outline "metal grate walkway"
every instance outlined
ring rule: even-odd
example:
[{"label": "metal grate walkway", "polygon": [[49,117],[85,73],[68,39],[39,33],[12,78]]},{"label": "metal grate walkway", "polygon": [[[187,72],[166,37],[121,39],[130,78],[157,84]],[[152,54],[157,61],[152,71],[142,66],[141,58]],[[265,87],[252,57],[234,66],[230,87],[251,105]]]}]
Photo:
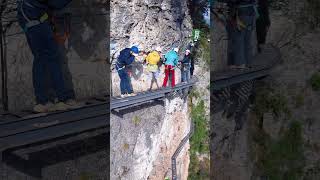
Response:
[{"label": "metal grate walkway", "polygon": [[219,72],[216,72],[212,73],[211,80],[213,90],[220,90],[226,87],[243,82],[261,78],[268,76],[270,71],[275,64],[278,63],[281,57],[280,50],[277,48],[271,45],[267,45],[265,49],[264,49],[262,53],[256,55],[254,59],[253,68],[244,70],[231,70],[231,69]]},{"label": "metal grate walkway", "polygon": [[129,108],[130,107],[143,104],[152,101],[161,99],[165,97],[166,97],[166,95],[175,91],[181,91],[188,88],[192,87],[196,83],[196,79],[191,79],[191,81],[187,83],[181,83],[177,84],[174,88],[169,87],[165,88],[160,88],[159,90],[143,92],[139,93],[135,96],[123,98],[119,97],[112,97],[111,100],[110,106],[110,110],[121,109]]},{"label": "metal grate walkway", "polygon": [[[86,137],[93,136],[101,140],[101,134],[107,139],[106,135],[109,131],[110,119],[108,118],[110,105],[108,96],[102,96],[104,97],[95,98],[88,100],[84,106],[71,110],[46,114],[31,114],[30,112],[16,113],[12,113],[4,112],[0,114],[0,160],[18,170],[35,177],[41,177],[41,170],[44,166],[44,164],[34,160],[33,158],[23,158],[23,156],[28,157],[30,156],[27,154],[36,154],[42,152],[38,147],[47,144],[44,149],[49,149],[58,150],[53,147],[48,147],[50,143],[54,142],[52,146],[58,146],[59,143],[68,139],[71,144],[84,138],[80,134],[86,134]],[[28,148],[33,150],[25,151],[22,153],[16,153],[17,151],[21,151]],[[108,144],[106,139],[104,144]],[[99,146],[97,143],[95,146]]]}]

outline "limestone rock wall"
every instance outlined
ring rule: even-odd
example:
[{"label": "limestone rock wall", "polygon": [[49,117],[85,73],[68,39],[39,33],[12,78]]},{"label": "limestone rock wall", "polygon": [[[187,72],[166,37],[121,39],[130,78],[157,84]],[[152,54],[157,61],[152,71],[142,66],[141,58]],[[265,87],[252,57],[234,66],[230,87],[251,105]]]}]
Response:
[{"label": "limestone rock wall", "polygon": [[[191,23],[191,19],[187,5],[187,0],[180,1],[166,0],[147,0],[143,1],[137,0],[129,1],[111,0],[111,30],[110,35],[111,49],[111,61],[115,62],[119,53],[122,49],[136,45],[143,51],[149,51],[154,49],[159,46],[163,48],[163,53],[165,53],[174,47],[178,47],[182,50],[180,51],[181,59],[190,39],[192,27]],[[147,72],[142,65],[142,57],[137,57],[138,61],[133,64],[133,72],[132,81],[133,87],[136,92],[147,90],[150,86],[150,81],[147,77]],[[113,95],[119,95],[119,78],[116,71],[112,70],[112,79],[113,85],[112,87]],[[164,71],[162,67],[161,74],[158,78],[159,87],[163,82]],[[180,82],[180,70],[178,68],[176,74],[176,82]]]},{"label": "limestone rock wall", "polygon": [[[158,180],[163,179],[167,176],[171,178],[171,158],[181,141],[189,131],[190,127],[190,122],[188,112],[187,103],[185,103],[179,98],[175,98],[169,102],[168,100],[163,104],[149,104],[138,108],[113,114],[111,116],[111,146],[111,179],[145,180],[146,179]],[[189,145],[187,143],[177,160],[178,165],[177,170],[182,179],[186,179],[188,172],[189,156],[188,149]]]}]

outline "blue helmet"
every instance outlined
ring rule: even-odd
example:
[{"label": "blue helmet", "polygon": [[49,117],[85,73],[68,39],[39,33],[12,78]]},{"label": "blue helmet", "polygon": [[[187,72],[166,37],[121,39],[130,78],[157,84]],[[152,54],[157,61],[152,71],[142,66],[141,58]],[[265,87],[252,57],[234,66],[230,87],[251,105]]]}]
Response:
[{"label": "blue helmet", "polygon": [[136,54],[140,53],[139,52],[139,51],[138,47],[134,46],[132,46],[131,49],[132,52]]}]

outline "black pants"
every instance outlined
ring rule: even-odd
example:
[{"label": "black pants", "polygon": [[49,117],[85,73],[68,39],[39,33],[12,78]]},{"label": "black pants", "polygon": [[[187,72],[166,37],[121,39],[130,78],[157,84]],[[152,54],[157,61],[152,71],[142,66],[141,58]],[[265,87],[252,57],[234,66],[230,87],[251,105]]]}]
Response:
[{"label": "black pants", "polygon": [[257,18],[256,25],[256,32],[258,45],[263,44],[265,44],[266,40],[267,33],[268,29],[268,23],[264,20],[259,18],[258,20]]}]

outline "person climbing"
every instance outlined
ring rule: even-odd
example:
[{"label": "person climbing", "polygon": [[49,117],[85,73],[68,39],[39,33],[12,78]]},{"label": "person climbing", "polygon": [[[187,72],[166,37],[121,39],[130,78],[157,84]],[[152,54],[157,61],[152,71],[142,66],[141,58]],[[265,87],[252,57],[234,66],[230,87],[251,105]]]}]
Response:
[{"label": "person climbing", "polygon": [[174,49],[170,51],[166,54],[165,55],[165,76],[163,84],[163,87],[166,87],[170,75],[171,83],[171,87],[173,88],[175,85],[175,67],[177,66],[179,57],[178,54],[179,49],[178,48],[174,48]]},{"label": "person climbing", "polygon": [[259,17],[256,21],[256,26],[257,44],[257,49],[259,53],[261,52],[262,48],[266,41],[267,32],[268,32],[271,22],[270,23],[269,10],[269,4],[268,0],[258,0],[258,9]]},{"label": "person climbing", "polygon": [[156,50],[149,53],[146,58],[147,68],[148,72],[149,72],[148,76],[151,81],[151,84],[149,90],[152,90],[153,83],[156,83],[157,87],[158,88],[159,88],[158,81],[157,83],[157,78],[159,73],[159,69],[158,64],[160,60],[161,56],[160,55],[162,50],[161,47],[157,47]]},{"label": "person climbing", "polygon": [[227,27],[226,27],[229,39],[228,46],[228,63],[231,68],[243,69],[247,67],[251,67],[252,63],[253,54],[251,43],[251,39],[252,33],[255,27],[255,19],[257,14],[256,11],[256,5],[255,0],[240,0],[236,1],[227,1],[227,4],[230,10],[229,15],[227,22]]},{"label": "person climbing", "polygon": [[185,55],[182,61],[180,61],[181,63],[181,82],[189,82],[190,76],[191,60],[191,56],[190,51],[188,48],[185,53]]},{"label": "person climbing", "polygon": [[128,96],[134,96],[133,90],[130,77],[128,71],[128,66],[133,63],[135,59],[138,55],[139,54],[139,50],[138,47],[134,46],[130,47],[132,48],[126,48],[121,51],[120,50],[120,54],[116,63],[116,69],[118,72],[120,79],[120,84],[121,96],[122,98]]},{"label": "person climbing", "polygon": [[[18,10],[17,16],[19,24],[24,31],[29,46],[34,57],[33,64],[33,81],[34,91],[36,98],[36,104],[33,109],[35,112],[39,113],[60,110],[66,110],[72,107],[70,101],[73,99],[67,95],[61,66],[60,62],[61,54],[59,51],[59,44],[55,41],[52,26],[49,21],[48,11],[57,10],[61,9],[68,5],[73,0],[22,0],[18,2],[17,10]],[[46,68],[52,80],[51,86],[55,93],[57,99],[57,103],[50,102],[46,89]]]}]

